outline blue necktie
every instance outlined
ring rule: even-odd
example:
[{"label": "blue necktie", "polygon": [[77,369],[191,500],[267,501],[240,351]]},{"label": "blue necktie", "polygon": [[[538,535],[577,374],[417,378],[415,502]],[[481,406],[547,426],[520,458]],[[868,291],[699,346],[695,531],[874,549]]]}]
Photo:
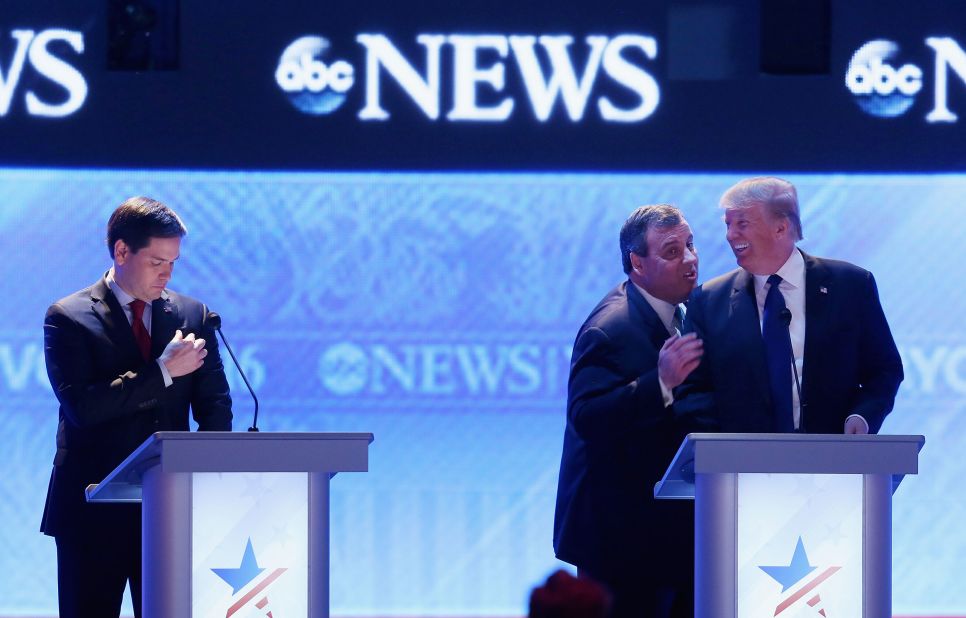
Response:
[{"label": "blue necktie", "polygon": [[784,298],[779,289],[782,278],[774,273],[768,279],[769,288],[764,305],[762,331],[772,404],[773,428],[775,432],[794,432],[794,425],[792,408],[791,351],[788,328],[781,319],[781,313],[786,307]]}]

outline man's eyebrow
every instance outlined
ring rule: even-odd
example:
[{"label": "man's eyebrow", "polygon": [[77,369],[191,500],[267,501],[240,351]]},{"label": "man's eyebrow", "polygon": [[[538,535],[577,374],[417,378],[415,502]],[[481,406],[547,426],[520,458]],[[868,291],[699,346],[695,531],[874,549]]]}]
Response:
[{"label": "man's eyebrow", "polygon": [[676,236],[670,236],[665,238],[665,239],[661,246],[663,248],[673,244],[677,244],[680,240],[680,238]]},{"label": "man's eyebrow", "polygon": [[174,260],[169,260],[161,256],[160,256],[153,254],[148,257],[153,260],[158,260],[164,262],[169,262],[167,261],[173,262],[179,259],[180,258],[180,254],[173,259]]}]

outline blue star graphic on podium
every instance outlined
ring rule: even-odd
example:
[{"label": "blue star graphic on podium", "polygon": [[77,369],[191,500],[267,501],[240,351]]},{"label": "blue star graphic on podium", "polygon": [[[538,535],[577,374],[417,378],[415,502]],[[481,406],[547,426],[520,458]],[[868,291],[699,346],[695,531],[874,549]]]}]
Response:
[{"label": "blue star graphic on podium", "polygon": [[233,594],[237,593],[241,589],[250,582],[265,569],[258,567],[252,545],[250,537],[247,544],[240,566],[237,568],[212,568],[211,570],[226,582],[233,587]]},{"label": "blue star graphic on podium", "polygon": [[759,566],[759,568],[783,586],[782,592],[784,592],[811,572],[815,570],[815,566],[810,565],[804,547],[803,542],[801,537],[799,537],[792,559],[788,566]]}]

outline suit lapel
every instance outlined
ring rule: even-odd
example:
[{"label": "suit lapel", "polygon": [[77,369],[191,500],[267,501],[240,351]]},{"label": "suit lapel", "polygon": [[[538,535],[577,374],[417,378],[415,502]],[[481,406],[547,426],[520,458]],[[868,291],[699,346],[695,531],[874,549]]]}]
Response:
[{"label": "suit lapel", "polygon": [[659,350],[664,344],[664,343],[670,336],[666,328],[661,320],[650,304],[637,289],[633,282],[629,280],[625,283],[625,289],[629,304],[632,309],[647,327],[648,336],[652,344]]},{"label": "suit lapel", "polygon": [[152,303],[152,330],[151,334],[152,348],[152,358],[159,358],[167,344],[174,336],[176,330],[182,326],[182,320],[178,306],[170,298],[166,291],[162,297]]},{"label": "suit lapel", "polygon": [[135,356],[140,358],[140,353],[129,322],[119,302],[102,276],[102,278],[91,287],[91,294],[92,310],[103,325],[104,332],[126,356]]},{"label": "suit lapel", "polygon": [[753,376],[754,383],[762,396],[768,397],[768,379],[764,346],[759,319],[753,276],[742,268],[737,275],[731,294],[731,314],[728,324],[733,326],[735,330],[732,334],[733,341],[745,343],[741,346],[746,349]]},{"label": "suit lapel", "polygon": [[[802,252],[805,262],[805,304],[806,326],[802,375],[802,388],[804,392],[808,383],[808,371],[809,359],[821,343],[819,340],[822,335],[829,332],[829,321],[830,317],[828,305],[830,290],[828,272],[820,260]],[[803,394],[804,399],[809,399]]]}]

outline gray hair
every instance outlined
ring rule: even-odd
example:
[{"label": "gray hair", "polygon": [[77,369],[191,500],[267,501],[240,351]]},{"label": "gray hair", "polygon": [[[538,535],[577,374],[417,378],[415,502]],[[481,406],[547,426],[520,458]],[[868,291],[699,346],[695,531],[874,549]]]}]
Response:
[{"label": "gray hair", "polygon": [[684,219],[682,212],[674,206],[669,204],[659,204],[641,206],[634,210],[624,223],[620,232],[620,246],[623,268],[625,273],[631,273],[632,267],[629,253],[634,253],[643,257],[647,256],[646,233],[651,227],[664,228],[679,225]]},{"label": "gray hair", "polygon": [[776,177],[756,177],[742,180],[727,190],[723,195],[720,201],[721,208],[734,208],[738,209],[747,208],[759,203],[764,205],[773,218],[787,218],[791,223],[798,240],[804,239],[798,204],[797,191],[792,183]]}]

